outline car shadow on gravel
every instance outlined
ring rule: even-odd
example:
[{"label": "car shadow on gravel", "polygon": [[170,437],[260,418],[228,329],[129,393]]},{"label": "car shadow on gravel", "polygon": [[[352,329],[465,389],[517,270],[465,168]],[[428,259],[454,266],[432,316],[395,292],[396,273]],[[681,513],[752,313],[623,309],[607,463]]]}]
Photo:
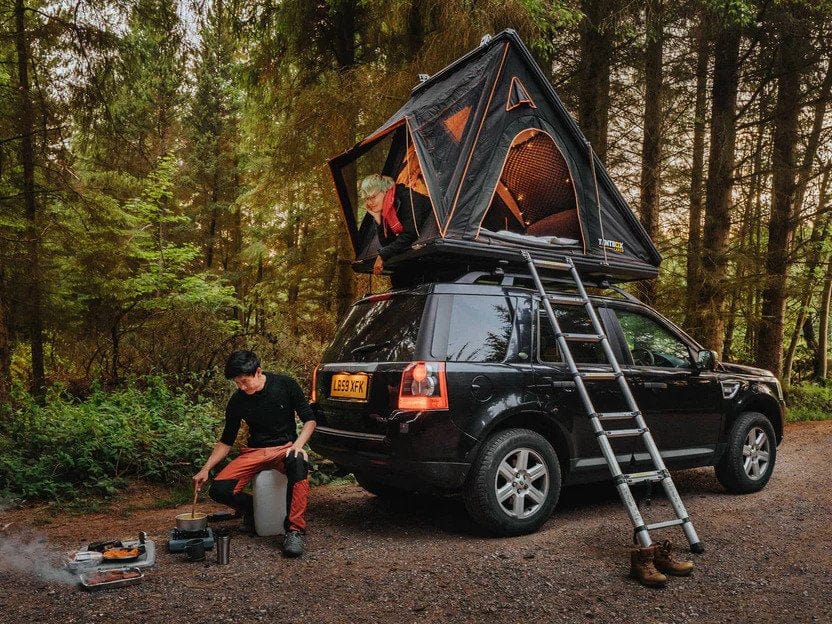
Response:
[{"label": "car shadow on gravel", "polygon": [[[376,535],[407,534],[417,538],[427,535],[465,536],[477,538],[486,538],[492,536],[468,516],[461,497],[446,497],[417,494],[409,496],[382,498],[367,494],[360,501],[353,500],[347,505],[334,501],[328,501],[317,507],[317,512],[326,517],[336,514],[339,519],[339,527],[347,533],[360,532],[369,532]],[[620,507],[618,492],[610,481],[563,488],[554,516],[565,520],[602,507],[611,509]],[[725,491],[716,479],[711,469],[693,469],[672,473],[681,496],[725,496]],[[632,492],[640,505],[648,498],[659,502],[666,498],[661,485],[655,484],[649,492],[646,485],[634,486]]]}]

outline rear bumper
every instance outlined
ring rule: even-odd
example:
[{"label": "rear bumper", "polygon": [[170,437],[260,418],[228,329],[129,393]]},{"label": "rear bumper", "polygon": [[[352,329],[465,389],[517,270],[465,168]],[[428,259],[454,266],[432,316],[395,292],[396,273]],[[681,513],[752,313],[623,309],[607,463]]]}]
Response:
[{"label": "rear bumper", "polygon": [[345,431],[325,426],[318,426],[315,431],[310,442],[311,449],[330,459],[344,469],[365,474],[380,482],[411,490],[421,490],[436,491],[447,493],[461,490],[470,467],[470,463],[455,461],[433,460],[422,460],[402,457],[402,453],[396,451],[396,447],[401,447],[401,439],[393,443],[385,435]]}]

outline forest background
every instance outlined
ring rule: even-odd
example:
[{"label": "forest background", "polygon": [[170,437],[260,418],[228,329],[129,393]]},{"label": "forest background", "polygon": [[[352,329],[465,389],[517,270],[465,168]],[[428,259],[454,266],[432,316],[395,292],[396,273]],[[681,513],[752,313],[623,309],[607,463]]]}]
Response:
[{"label": "forest background", "polygon": [[257,350],[269,368],[288,371],[307,386],[313,368],[352,301],[375,285],[350,270],[351,253],[326,162],[384,122],[407,98],[419,75],[434,73],[478,44],[483,35],[514,27],[526,42],[664,256],[660,278],[636,286],[637,293],[724,358],[774,370],[789,392],[792,418],[825,418],[832,408],[832,391],[826,390],[832,262],[830,107],[832,92],[832,6],[831,0],[468,0],[451,3],[434,0],[0,0],[0,495],[60,499],[115,492],[127,477],[185,483],[211,447],[230,388],[219,371],[227,352],[243,346]]}]

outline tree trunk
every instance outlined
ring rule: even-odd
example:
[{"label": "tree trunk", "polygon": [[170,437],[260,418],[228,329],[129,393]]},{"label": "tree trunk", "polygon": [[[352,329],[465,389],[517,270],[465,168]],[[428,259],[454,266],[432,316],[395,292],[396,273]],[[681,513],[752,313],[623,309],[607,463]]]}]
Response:
[{"label": "tree trunk", "polygon": [[795,160],[794,146],[798,139],[798,119],[800,111],[800,83],[804,62],[804,39],[799,18],[793,18],[788,10],[780,10],[776,19],[779,32],[778,89],[773,133],[772,174],[772,198],[771,216],[768,227],[768,250],[765,263],[766,273],[765,285],[762,295],[762,312],[756,354],[756,364],[770,370],[778,377],[782,374],[784,325],[786,294],[786,280],[789,263],[789,250],[794,229],[792,210],[794,204],[798,166]]},{"label": "tree trunk", "polygon": [[687,277],[685,326],[694,336],[701,337],[702,333],[701,318],[698,305],[699,299],[698,288],[701,280],[702,228],[703,180],[704,160],[705,118],[707,111],[707,73],[709,62],[709,42],[706,26],[706,17],[704,13],[700,18],[697,34],[696,92],[694,113],[691,182],[689,200],[689,234],[687,248],[687,264],[686,271]]},{"label": "tree trunk", "polygon": [[215,250],[217,225],[218,219],[219,185],[219,138],[216,137],[217,148],[216,151],[216,162],[214,171],[212,176],[211,195],[211,205],[207,235],[206,248],[205,265],[206,269],[212,269]]},{"label": "tree trunk", "polygon": [[583,0],[581,4],[585,18],[581,24],[580,35],[580,60],[578,82],[578,91],[579,97],[578,108],[579,124],[594,150],[602,161],[606,160],[608,144],[608,121],[610,97],[610,77],[615,35],[613,19],[614,3],[607,0]]},{"label": "tree trunk", "polygon": [[[812,126],[808,137],[807,144],[802,160],[795,192],[793,214],[800,215],[807,187],[811,177],[813,164],[816,158],[824,123],[827,108],[832,90],[832,63],[830,63],[820,87],[819,94],[814,106]],[[823,209],[823,202],[818,207]]]},{"label": "tree trunk", "polygon": [[[800,332],[814,293],[817,270],[822,258],[827,256],[824,247],[829,227],[829,213],[824,211],[823,214],[818,215],[813,225],[809,243],[810,250],[807,265],[805,286],[795,326],[791,336],[784,360],[783,373],[782,379],[785,386],[789,386],[794,357],[799,338]],[[830,172],[828,168],[824,173],[821,183],[818,204],[823,211],[826,201]]]},{"label": "tree trunk", "polygon": [[31,350],[32,382],[31,392],[41,397],[45,384],[42,309],[39,212],[36,200],[34,147],[32,138],[34,131],[34,106],[29,84],[28,67],[30,60],[26,29],[24,0],[15,0],[15,44],[17,56],[19,107],[18,112],[20,140],[19,155],[23,170],[23,191],[26,219],[26,236],[28,252],[26,274],[29,282],[28,299],[29,334]]},{"label": "tree trunk", "polygon": [[120,351],[120,338],[118,321],[110,329],[112,349],[111,368],[110,375],[111,373],[111,382],[115,387],[119,382],[119,375],[118,371]]},{"label": "tree trunk", "polygon": [[[646,85],[643,123],[644,129],[642,152],[642,163],[640,185],[641,207],[641,220],[647,233],[654,241],[658,238],[659,228],[658,222],[661,172],[662,130],[662,60],[664,35],[663,30],[663,11],[662,0],[648,0],[646,8],[646,36],[644,62]],[[640,298],[650,305],[655,305],[656,280],[641,281],[638,288]]]},{"label": "tree trunk", "polygon": [[725,298],[724,278],[727,267],[726,246],[730,225],[730,215],[736,136],[735,120],[738,83],[738,59],[740,39],[740,31],[738,25],[722,22],[715,37],[715,60],[713,84],[709,162],[705,202],[705,216],[702,261],[701,286],[698,299],[702,317],[701,339],[707,348],[719,351],[723,344],[724,332],[723,306]]},{"label": "tree trunk", "polygon": [[9,310],[5,273],[0,267],[0,405],[8,404],[10,396],[11,384],[11,353],[12,349],[11,338],[9,329],[10,309]]},{"label": "tree trunk", "polygon": [[[355,41],[357,8],[355,0],[350,0],[332,6],[333,20],[336,24],[333,46],[339,71],[343,76],[356,64],[356,45]],[[342,234],[338,239],[338,268],[336,290],[337,307],[336,311],[337,319],[342,319],[347,313],[355,297],[355,279],[351,264],[354,253],[349,235]],[[346,126],[349,134],[343,144],[352,144],[356,139],[357,121],[354,116]],[[348,189],[356,189],[355,167],[350,167],[346,182]],[[350,199],[354,210],[357,205],[357,198],[354,193]],[[352,114],[349,110],[344,114]]]},{"label": "tree trunk", "polygon": [[827,266],[821,302],[820,317],[820,323],[816,355],[817,367],[817,375],[819,379],[825,379],[827,375],[828,328],[829,315],[830,311],[830,297],[832,294],[832,257],[827,261]]}]

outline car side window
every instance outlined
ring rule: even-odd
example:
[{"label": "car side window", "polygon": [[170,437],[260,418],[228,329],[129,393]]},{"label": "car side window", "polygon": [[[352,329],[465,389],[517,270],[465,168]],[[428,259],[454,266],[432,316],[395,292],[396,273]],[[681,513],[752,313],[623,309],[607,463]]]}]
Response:
[{"label": "car side window", "polygon": [[482,296],[454,296],[451,314],[447,354],[447,361],[470,362],[502,362],[506,357],[509,341],[512,335],[515,300],[510,297]]},{"label": "car side window", "polygon": [[[542,362],[560,363],[564,361],[557,343],[551,323],[545,310],[538,310],[538,360]],[[562,331],[566,333],[595,334],[592,324],[583,308],[573,307],[552,308]],[[576,363],[591,364],[609,364],[600,344],[576,341],[569,344],[573,359]]]},{"label": "car side window", "polygon": [[650,317],[635,312],[618,309],[616,313],[635,366],[652,366],[664,368],[688,368],[692,366],[688,347],[680,339]]}]

